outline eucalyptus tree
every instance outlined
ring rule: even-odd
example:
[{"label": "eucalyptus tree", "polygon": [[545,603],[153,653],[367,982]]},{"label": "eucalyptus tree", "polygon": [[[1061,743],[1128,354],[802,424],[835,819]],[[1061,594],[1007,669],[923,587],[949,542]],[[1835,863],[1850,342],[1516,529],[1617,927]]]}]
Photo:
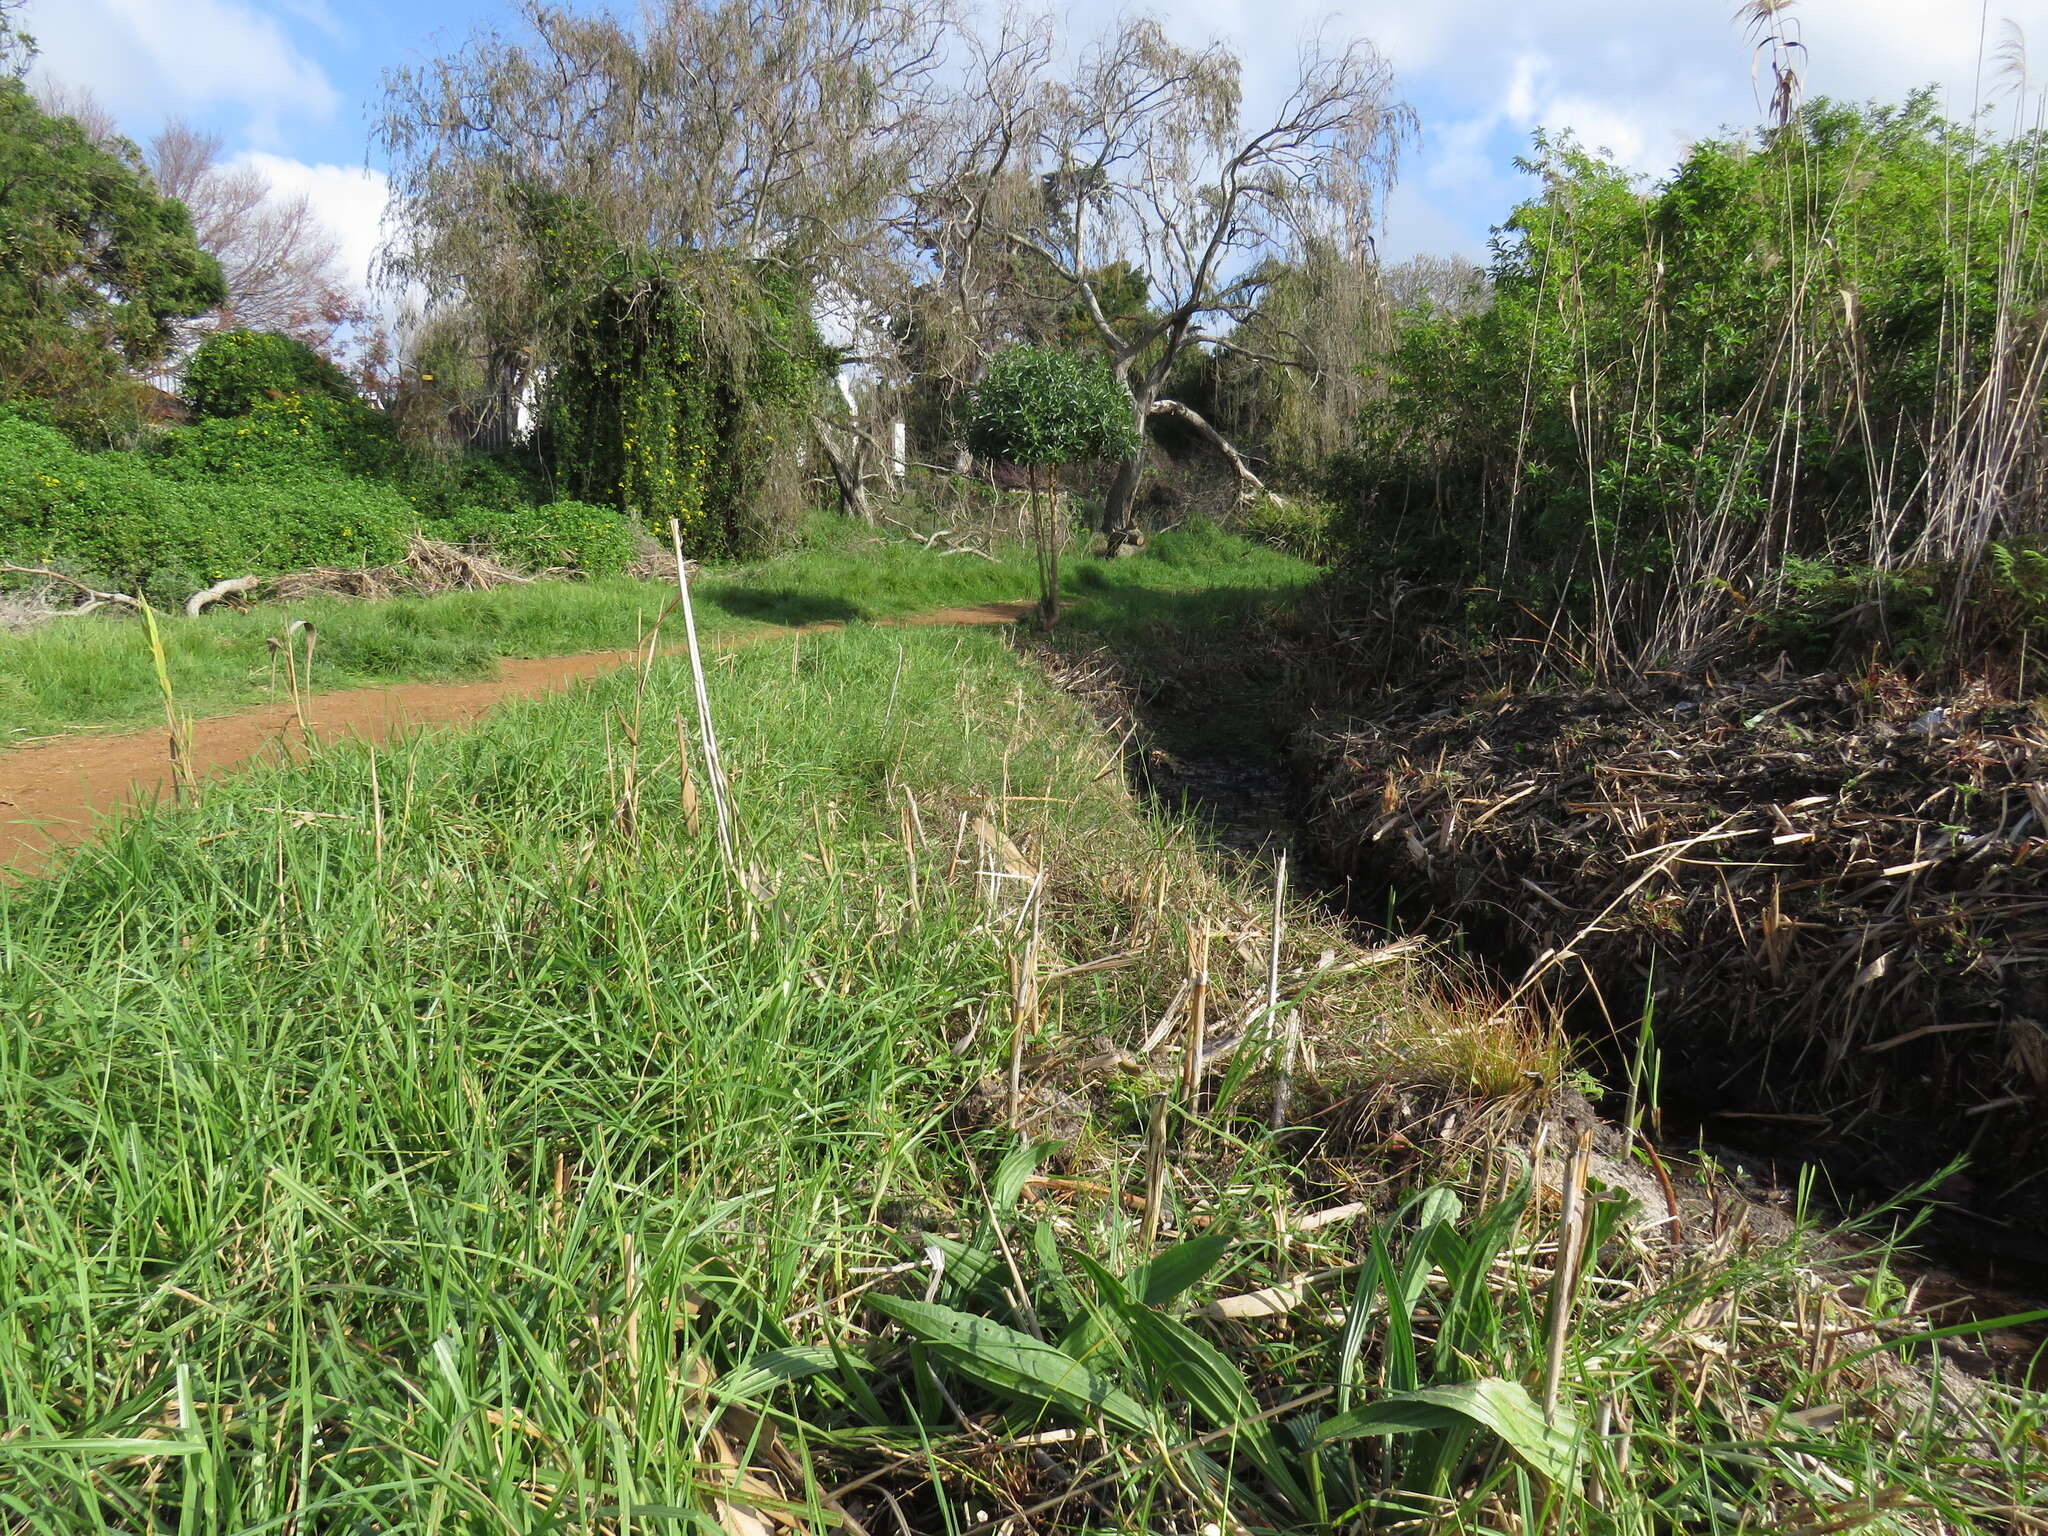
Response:
[{"label": "eucalyptus tree", "polygon": [[185,328],[188,342],[209,331],[239,328],[288,335],[318,350],[332,352],[344,327],[367,321],[368,313],[352,289],[335,234],[322,222],[306,193],[277,189],[256,165],[223,162],[221,136],[173,119],[152,138],[145,151],[145,162],[159,191],[187,206],[200,246],[220,263],[227,292],[226,302],[203,324]]}]

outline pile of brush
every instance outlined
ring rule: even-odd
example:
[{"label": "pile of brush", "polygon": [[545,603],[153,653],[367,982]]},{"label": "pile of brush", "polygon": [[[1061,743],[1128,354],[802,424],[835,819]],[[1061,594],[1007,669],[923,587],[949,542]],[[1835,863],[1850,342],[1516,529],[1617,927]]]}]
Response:
[{"label": "pile of brush", "polygon": [[2048,1207],[2048,1180],[2037,1179],[2048,1131],[2048,710],[1975,692],[1929,697],[1893,673],[1706,681],[1668,677],[1634,690],[1478,696],[1457,708],[1399,714],[1317,743],[1314,834],[1357,891],[1391,890],[1401,908],[1453,920],[1522,978],[1517,993],[1572,994],[1625,1028],[1653,1005],[1667,1092],[1678,1090],[1795,1144],[1830,1143],[1871,1176],[1904,1182],[1968,1154],[1971,1170],[1944,1190],[2006,1220]]},{"label": "pile of brush", "polygon": [[409,536],[405,556],[389,565],[364,568],[320,568],[265,578],[256,584],[267,598],[293,600],[320,594],[370,599],[400,596],[426,596],[455,591],[484,590],[511,584],[527,584],[537,577],[521,573],[491,556],[487,551],[433,540],[416,534]]}]

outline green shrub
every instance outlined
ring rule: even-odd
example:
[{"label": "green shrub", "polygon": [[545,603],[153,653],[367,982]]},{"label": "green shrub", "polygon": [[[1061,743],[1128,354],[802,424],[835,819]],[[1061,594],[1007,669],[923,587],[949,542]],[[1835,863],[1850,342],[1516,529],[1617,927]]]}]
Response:
[{"label": "green shrub", "polygon": [[1057,348],[1017,346],[999,355],[969,400],[967,441],[975,453],[1027,466],[1053,466],[1093,459],[1119,459],[1135,449],[1137,439],[1129,398],[1104,364]]},{"label": "green shrub", "polygon": [[256,401],[243,416],[208,418],[166,433],[157,446],[164,474],[186,480],[287,478],[311,471],[395,478],[405,470],[408,457],[388,419],[358,400],[339,400],[326,395],[289,392]]},{"label": "green shrub", "polygon": [[635,524],[614,509],[566,499],[541,505],[507,508],[471,508],[429,528],[435,535],[488,546],[506,562],[531,570],[565,567],[594,577],[621,573],[632,558]]},{"label": "green shrub", "polygon": [[289,395],[318,396],[338,401],[356,402],[356,391],[338,368],[303,343],[281,334],[232,329],[212,336],[200,344],[185,367],[181,394],[186,403],[204,417],[236,417],[245,415],[262,402]]},{"label": "green shrub", "polygon": [[528,511],[544,499],[531,466],[520,455],[467,453],[448,459],[419,455],[412,457],[399,480],[401,488],[426,521],[462,516],[477,510],[513,515]]},{"label": "green shrub", "polygon": [[1246,536],[1314,564],[1327,564],[1335,552],[1333,530],[1337,513],[1329,502],[1312,498],[1292,498],[1284,502],[1267,496],[1241,512],[1237,525]]},{"label": "green shrub", "polygon": [[17,564],[43,565],[169,604],[224,576],[273,573],[316,565],[351,566],[386,563],[399,557],[416,518],[411,506],[390,486],[313,467],[273,478],[174,478],[160,473],[161,460],[132,452],[81,453],[54,429],[0,414],[0,555]]}]

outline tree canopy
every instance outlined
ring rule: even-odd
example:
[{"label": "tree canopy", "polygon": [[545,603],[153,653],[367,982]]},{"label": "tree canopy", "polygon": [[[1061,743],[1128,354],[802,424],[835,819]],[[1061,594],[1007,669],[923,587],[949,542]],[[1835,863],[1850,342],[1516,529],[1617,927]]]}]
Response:
[{"label": "tree canopy", "polygon": [[969,410],[969,444],[978,454],[1031,467],[1057,466],[1088,459],[1119,459],[1136,447],[1136,437],[1126,401],[1107,366],[1059,348],[1019,346],[1000,354],[973,393]]},{"label": "tree canopy", "polygon": [[114,409],[129,386],[123,372],[158,363],[174,344],[174,322],[217,306],[226,296],[219,264],[199,249],[187,210],[152,186],[131,146],[102,147],[73,120],[43,112],[20,80],[0,78],[0,386],[12,397],[41,397],[69,424],[88,427]]}]

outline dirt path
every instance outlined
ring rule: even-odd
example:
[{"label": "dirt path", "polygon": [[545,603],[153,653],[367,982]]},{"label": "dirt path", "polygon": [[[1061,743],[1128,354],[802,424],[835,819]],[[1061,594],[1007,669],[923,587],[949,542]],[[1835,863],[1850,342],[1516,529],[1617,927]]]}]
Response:
[{"label": "dirt path", "polygon": [[[0,754],[0,881],[33,873],[54,849],[85,839],[99,820],[167,793],[169,774],[165,732],[159,727],[117,735],[81,735]],[[539,696],[629,664],[638,652],[617,650],[501,662],[496,677],[471,683],[378,685],[316,694],[309,702],[310,724],[326,740],[351,736],[375,742],[414,728],[468,724],[503,700]],[[194,767],[204,777],[227,772],[262,756],[288,753],[300,734],[289,703],[271,703],[194,722],[192,742]],[[899,626],[988,626],[1012,623],[1033,605],[1020,601],[936,610],[884,623]],[[711,649],[722,649],[844,627],[835,623],[747,630],[710,638]]]}]

